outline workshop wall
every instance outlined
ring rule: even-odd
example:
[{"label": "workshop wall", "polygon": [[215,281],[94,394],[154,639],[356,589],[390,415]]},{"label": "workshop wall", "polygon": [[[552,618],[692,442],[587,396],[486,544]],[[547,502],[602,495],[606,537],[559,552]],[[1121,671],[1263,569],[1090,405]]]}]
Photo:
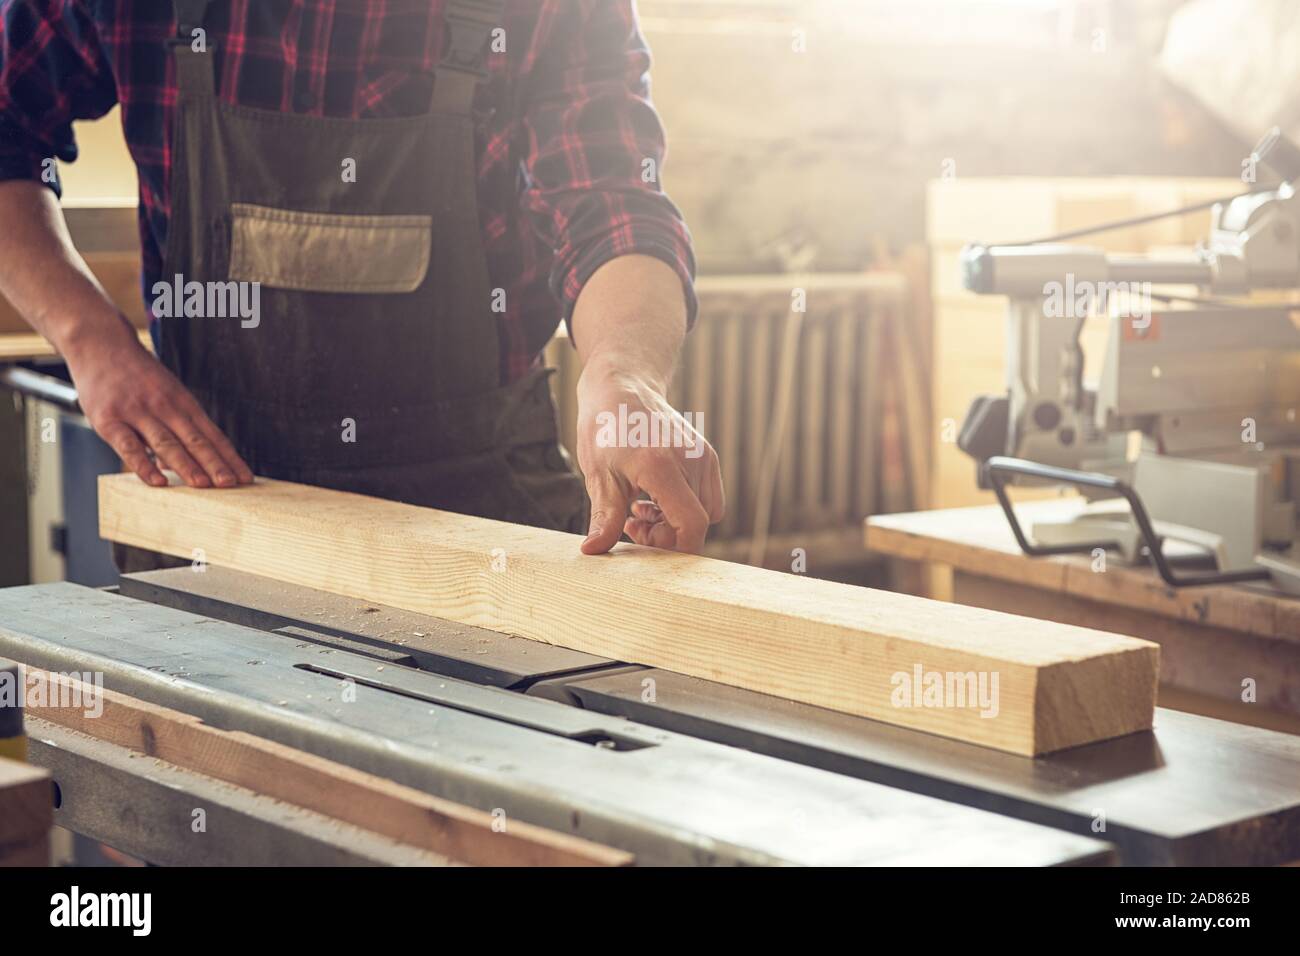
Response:
[{"label": "workshop wall", "polygon": [[[670,137],[665,183],[692,226],[703,273],[769,272],[788,264],[823,272],[861,269],[881,236],[896,245],[924,239],[926,182],[935,178],[977,176],[1234,175],[1250,146],[1217,125],[1205,110],[1160,77],[1158,62],[1165,26],[1180,0],[1144,0],[1142,4],[1086,0],[1037,4],[960,0],[641,0],[643,24],[654,53],[653,92]],[[134,198],[135,178],[115,110],[99,122],[77,124],[83,159],[61,169],[70,199]]]},{"label": "workshop wall", "polygon": [[946,176],[1236,175],[1251,143],[1240,142],[1158,73],[1158,57],[1169,15],[1180,1],[1023,3],[959,0],[642,0],[643,23],[655,56],[653,93],[670,135],[664,181],[694,230],[702,272],[769,272],[787,263],[821,272],[858,269],[868,263],[879,236],[896,245],[924,239],[926,181]]},{"label": "workshop wall", "polygon": [[74,128],[79,150],[79,159],[73,163],[60,163],[59,172],[65,202],[92,202],[102,200],[135,200],[137,196],[137,173],[124,141],[119,108],[114,108],[104,117],[96,121],[77,123]]}]

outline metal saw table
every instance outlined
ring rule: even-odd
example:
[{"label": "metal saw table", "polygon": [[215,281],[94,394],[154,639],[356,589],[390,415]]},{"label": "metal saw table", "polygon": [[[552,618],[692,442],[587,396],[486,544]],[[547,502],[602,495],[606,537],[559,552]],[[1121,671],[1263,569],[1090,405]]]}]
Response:
[{"label": "metal saw table", "polygon": [[[101,671],[107,688],[199,717],[217,728],[245,731],[447,798],[630,851],[643,864],[879,864],[883,865],[1270,864],[1300,859],[1300,737],[1159,709],[1154,731],[1030,759],[712,683],[207,566],[201,574],[187,568],[123,576],[118,594],[61,583],[0,590],[0,655],[51,671]],[[181,853],[179,808],[194,805],[182,781],[153,781],[141,792],[129,766],[111,767],[70,740],[33,732],[32,760],[52,769],[64,799],[55,822],[156,862],[415,862],[341,834],[327,840],[320,820],[292,820],[292,833],[246,806],[229,807],[229,825],[245,849],[208,849],[209,860]],[[341,682],[355,688],[355,703],[340,700]],[[158,793],[180,793],[171,809]]]}]

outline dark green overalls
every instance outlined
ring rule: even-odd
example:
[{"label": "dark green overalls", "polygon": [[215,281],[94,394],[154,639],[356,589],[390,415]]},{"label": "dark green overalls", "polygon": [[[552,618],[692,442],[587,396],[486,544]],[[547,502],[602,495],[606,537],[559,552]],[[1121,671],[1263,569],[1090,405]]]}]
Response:
[{"label": "dark green overalls", "polygon": [[[212,45],[197,53],[190,42],[211,0],[174,0],[179,25],[174,50],[179,92],[172,146],[169,222],[163,280],[260,283],[258,322],[208,316],[161,319],[160,358],[191,391],[257,474],[525,524],[584,533],[588,506],[582,483],[559,446],[556,414],[544,369],[503,387],[496,317],[478,213],[473,100],[503,0],[450,0],[445,16],[450,41],[435,73],[429,113],[407,118],[354,120],[283,113],[220,103],[214,94]],[[156,560],[118,553],[122,571],[158,566]]]}]

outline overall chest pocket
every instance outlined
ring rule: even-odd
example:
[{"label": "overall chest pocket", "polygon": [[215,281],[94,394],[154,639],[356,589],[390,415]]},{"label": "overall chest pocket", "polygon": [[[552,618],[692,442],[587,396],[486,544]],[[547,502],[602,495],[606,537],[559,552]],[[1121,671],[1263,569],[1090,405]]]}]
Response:
[{"label": "overall chest pocket", "polygon": [[231,207],[231,225],[229,275],[234,281],[257,282],[267,287],[312,292],[373,294],[413,292],[422,284],[428,271],[432,240],[432,216],[422,215],[352,215],[301,212],[236,202]]}]

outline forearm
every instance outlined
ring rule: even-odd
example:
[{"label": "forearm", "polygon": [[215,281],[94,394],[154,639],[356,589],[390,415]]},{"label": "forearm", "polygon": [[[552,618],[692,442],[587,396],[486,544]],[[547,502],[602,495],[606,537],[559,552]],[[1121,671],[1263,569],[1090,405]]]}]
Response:
[{"label": "forearm", "polygon": [[251,470],[184,387],[136,339],[135,334],[74,248],[56,198],[41,184],[22,180],[0,181],[0,221],[7,227],[0,234],[0,291],[41,334],[51,341],[67,361],[82,409],[93,428],[140,478],[157,487],[168,483],[160,468],[172,468],[192,487],[228,487],[254,480]]},{"label": "forearm", "polygon": [[0,232],[0,292],[16,310],[65,357],[70,357],[82,343],[92,341],[104,342],[131,338],[132,330],[74,247],[57,199],[45,185],[29,180],[0,181],[0,221],[6,225]]},{"label": "forearm", "polygon": [[[607,261],[587,280],[576,302],[569,326],[584,366],[578,385],[578,421],[577,454],[592,502],[590,531],[581,548],[588,555],[608,551],[625,531],[637,544],[698,553],[710,523],[720,521],[725,511],[725,499],[716,453],[693,425],[667,402],[667,388],[687,326],[688,310],[685,289],[677,271],[656,257],[632,254]],[[605,434],[610,413],[627,407],[627,417],[653,416],[667,425],[659,434],[679,437],[683,441],[645,443]]]},{"label": "forearm", "polygon": [[569,327],[584,368],[584,376],[635,375],[663,394],[667,388],[686,330],[687,308],[681,279],[671,267],[655,257],[629,254],[608,261],[589,278],[576,302]]}]

